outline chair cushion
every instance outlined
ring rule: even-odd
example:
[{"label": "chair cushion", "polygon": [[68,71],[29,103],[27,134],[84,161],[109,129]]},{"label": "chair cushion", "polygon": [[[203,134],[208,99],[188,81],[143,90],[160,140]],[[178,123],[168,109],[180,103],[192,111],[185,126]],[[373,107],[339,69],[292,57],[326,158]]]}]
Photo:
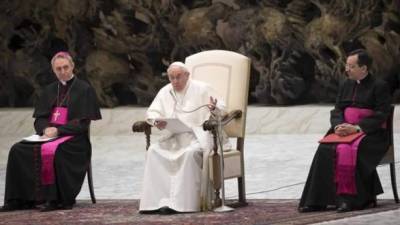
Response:
[{"label": "chair cushion", "polygon": [[[231,178],[240,177],[242,176],[241,167],[241,152],[236,149],[230,149],[224,151],[224,168],[225,166],[224,173],[224,178],[227,179]],[[213,170],[212,157],[212,153],[209,158],[210,178],[212,181],[213,179]]]}]

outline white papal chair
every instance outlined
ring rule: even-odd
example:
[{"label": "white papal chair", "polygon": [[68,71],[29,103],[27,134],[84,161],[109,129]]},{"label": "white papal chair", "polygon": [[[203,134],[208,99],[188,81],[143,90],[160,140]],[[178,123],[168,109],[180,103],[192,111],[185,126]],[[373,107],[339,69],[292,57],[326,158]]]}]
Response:
[{"label": "white papal chair", "polygon": [[[228,113],[222,121],[223,128],[229,138],[236,138],[236,147],[232,149],[226,149],[224,152],[224,179],[237,178],[238,186],[238,201],[241,206],[246,204],[245,186],[244,153],[244,144],[247,108],[250,74],[250,59],[243,55],[234,52],[222,50],[208,50],[192,55],[186,58],[185,63],[189,70],[192,79],[205,82],[212,86],[220,97],[224,98],[226,105],[226,109]],[[215,194],[214,205],[218,206],[222,203],[219,195],[221,186],[220,170],[220,166],[219,158],[217,154],[217,140],[215,136],[217,128],[216,121],[209,120],[204,124],[204,128],[211,131],[214,136],[214,154],[211,155],[210,164],[210,177],[214,184]]]},{"label": "white papal chair", "polygon": [[[236,138],[236,146],[232,149],[225,149],[224,154],[224,179],[236,178],[238,183],[238,206],[246,205],[245,184],[244,155],[244,144],[247,108],[250,74],[250,59],[243,55],[234,52],[222,50],[208,50],[192,55],[186,58],[185,63],[190,72],[191,79],[199,80],[207,83],[213,87],[219,96],[223,98],[226,104],[227,115],[223,118],[221,123],[225,132],[229,138]],[[210,171],[210,178],[214,186],[215,191],[214,208],[221,205],[220,191],[222,182],[220,174],[220,163],[218,155],[217,139],[216,135],[218,124],[216,120],[209,119],[203,126],[205,130],[209,130],[214,135],[214,153],[210,155],[209,165]],[[150,144],[151,126],[144,121],[139,121],[134,123],[132,128],[133,132],[144,132],[146,136],[146,150]]]}]

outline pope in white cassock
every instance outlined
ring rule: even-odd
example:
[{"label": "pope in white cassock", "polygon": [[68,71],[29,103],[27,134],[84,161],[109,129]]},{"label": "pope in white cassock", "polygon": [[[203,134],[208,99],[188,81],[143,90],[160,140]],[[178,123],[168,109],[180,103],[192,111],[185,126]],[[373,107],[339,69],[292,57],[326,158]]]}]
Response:
[{"label": "pope in white cassock", "polygon": [[[157,143],[151,144],[146,154],[143,185],[139,209],[143,213],[159,210],[162,214],[177,212],[195,212],[207,208],[207,202],[210,198],[210,193],[208,177],[208,164],[206,160],[212,147],[212,138],[210,133],[203,130],[202,126],[204,122],[210,118],[211,113],[215,108],[224,109],[224,104],[221,99],[217,99],[215,93],[208,84],[190,79],[188,70],[182,62],[174,62],[169,67],[167,71],[170,83],[165,86],[160,90],[147,111],[146,121],[163,131],[167,124],[162,118],[177,118],[191,128],[192,132],[176,133],[167,132]],[[197,110],[199,106],[205,106]]]}]

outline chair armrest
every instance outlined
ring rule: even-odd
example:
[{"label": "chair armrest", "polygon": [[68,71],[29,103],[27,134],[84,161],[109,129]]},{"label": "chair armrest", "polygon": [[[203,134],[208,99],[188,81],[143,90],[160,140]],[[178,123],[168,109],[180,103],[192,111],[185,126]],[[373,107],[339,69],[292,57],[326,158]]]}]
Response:
[{"label": "chair armrest", "polygon": [[[242,115],[242,111],[240,110],[233,110],[224,116],[221,121],[221,125],[224,126],[234,119],[237,119],[241,117]],[[203,129],[207,131],[208,129],[209,131],[215,129],[218,125],[218,121],[215,119],[210,119],[206,121],[205,121],[203,125]]]},{"label": "chair armrest", "polygon": [[150,145],[150,141],[151,129],[152,126],[145,121],[136,121],[132,126],[132,131],[135,132],[144,132],[146,137],[146,150],[148,149]]},{"label": "chair armrest", "polygon": [[139,121],[135,122],[132,126],[132,131],[135,132],[145,132],[145,134],[147,130],[150,130],[150,134],[151,132],[151,128],[152,126],[145,121]]}]

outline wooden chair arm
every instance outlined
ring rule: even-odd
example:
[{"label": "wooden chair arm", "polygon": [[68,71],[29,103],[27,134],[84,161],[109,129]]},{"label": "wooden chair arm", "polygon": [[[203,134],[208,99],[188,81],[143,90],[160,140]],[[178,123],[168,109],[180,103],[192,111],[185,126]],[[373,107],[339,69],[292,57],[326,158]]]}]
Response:
[{"label": "wooden chair arm", "polygon": [[[224,116],[221,121],[221,125],[224,126],[234,119],[237,119],[241,117],[242,115],[242,111],[240,110],[233,110]],[[218,126],[218,121],[215,119],[210,119],[206,121],[205,121],[203,125],[203,129],[207,131],[210,131],[214,129]]]},{"label": "wooden chair arm", "polygon": [[137,132],[144,132],[146,137],[146,150],[148,149],[150,145],[150,141],[151,129],[152,126],[145,121],[136,121],[132,126],[132,130],[134,133]]}]

